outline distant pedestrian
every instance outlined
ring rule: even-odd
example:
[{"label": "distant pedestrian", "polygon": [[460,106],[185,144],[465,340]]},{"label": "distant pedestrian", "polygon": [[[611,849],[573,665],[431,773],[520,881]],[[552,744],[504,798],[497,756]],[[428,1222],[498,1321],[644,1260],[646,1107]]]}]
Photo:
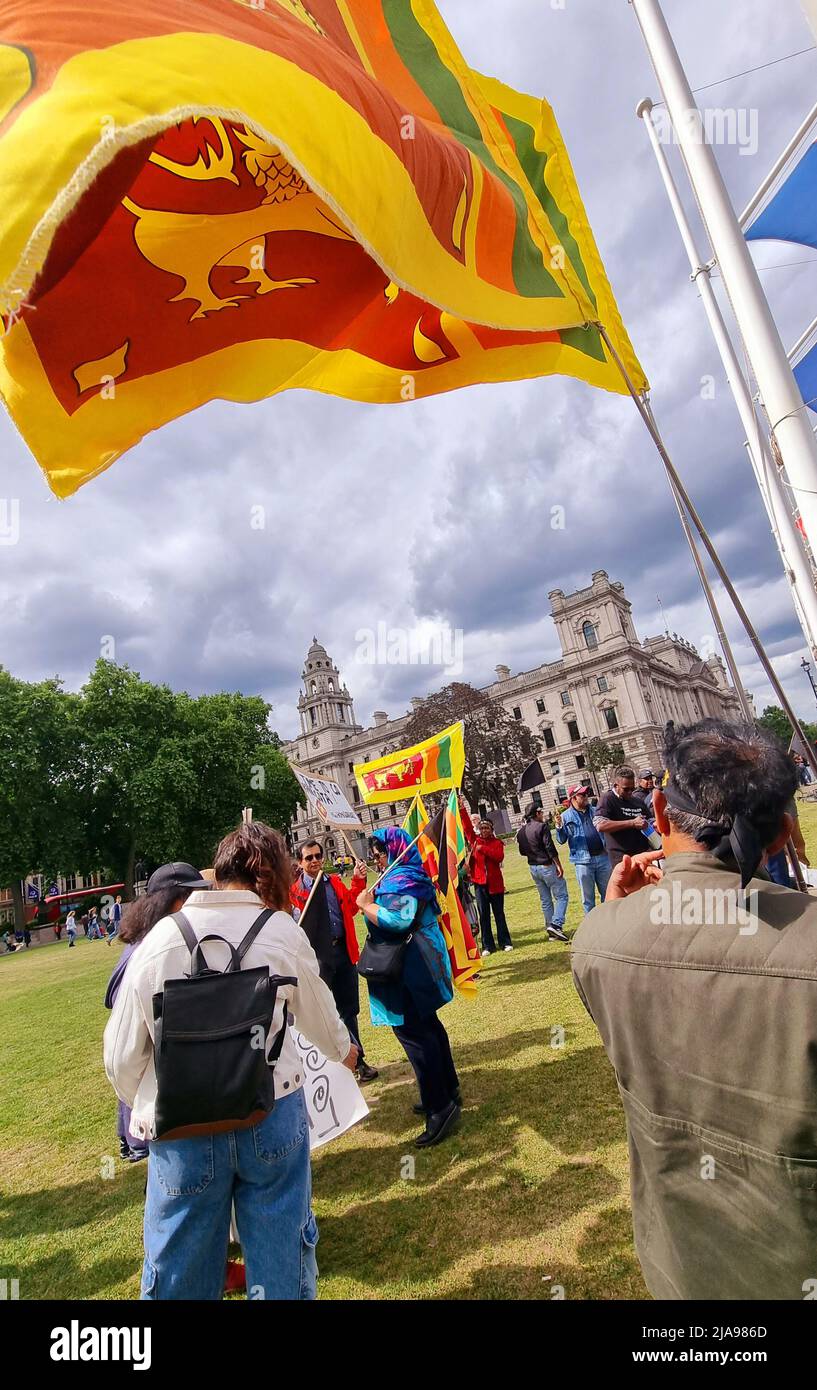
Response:
[{"label": "distant pedestrian", "polygon": [[503,843],[497,836],[492,822],[486,818],[479,822],[478,832],[474,832],[473,825],[467,826],[463,815],[463,825],[471,845],[470,872],[475,891],[479,918],[482,953],[484,957],[496,951],[491,925],[492,911],[496,924],[498,947],[504,951],[511,951],[513,946],[506,920],[504,906],[505,886],[502,867],[505,851]]},{"label": "distant pedestrian", "polygon": [[69,948],[74,946],[77,933],[77,924],[74,910],[72,908],[67,915],[65,925]]},{"label": "distant pedestrian", "polygon": [[520,854],[527,860],[532,878],[539,894],[546,926],[548,939],[567,943],[564,925],[569,900],[568,891],[558,853],[549,828],[544,822],[543,809],[531,803],[525,811],[525,823],[518,832],[517,843]]},{"label": "distant pedestrian", "polygon": [[569,807],[557,818],[556,839],[562,844],[568,843],[570,861],[573,865],[582,898],[584,913],[590,912],[596,904],[596,890],[598,890],[599,901],[603,903],[612,870],[603,841],[593,822],[593,815],[589,805],[589,790],[586,786],[578,785],[569,788]]},{"label": "distant pedestrian", "polygon": [[650,822],[653,818],[653,796],[655,788],[655,778],[651,769],[645,769],[640,772],[638,782],[633,794],[635,799],[641,801],[644,807],[644,814]]},{"label": "distant pedestrian", "polygon": [[91,907],[86,928],[86,935],[89,940],[100,939],[102,938],[98,914],[96,907]]}]

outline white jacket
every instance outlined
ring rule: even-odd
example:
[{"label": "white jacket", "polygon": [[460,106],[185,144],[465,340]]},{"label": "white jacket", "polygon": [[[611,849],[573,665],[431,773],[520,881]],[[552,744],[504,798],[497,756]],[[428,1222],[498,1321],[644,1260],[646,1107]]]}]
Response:
[{"label": "white jacket", "polygon": [[[132,1108],[130,1131],[144,1139],[153,1139],[156,1086],[153,1052],[153,995],[162,989],[166,979],[178,979],[190,971],[190,954],[177,926],[169,916],[157,923],[139,945],[130,960],[104,1034],[104,1062],[107,1075],[119,1098]],[[267,964],[271,974],[297,976],[298,985],[280,987],[268,1040],[269,1047],[282,1024],[284,1001],[295,1019],[296,1027],[331,1060],[343,1062],[351,1046],[350,1034],[340,1019],[331,992],[319,976],[317,959],[305,933],[286,912],[277,911],[270,917],[245,956],[243,964],[248,970]],[[254,892],[200,890],[190,895],[182,908],[198,938],[214,932],[237,947],[264,906]],[[275,1096],[289,1095],[302,1086],[304,1073],[300,1055],[288,1028],[281,1054],[275,1066]],[[227,947],[218,942],[207,942],[203,948],[209,966],[223,970],[231,960]]]}]

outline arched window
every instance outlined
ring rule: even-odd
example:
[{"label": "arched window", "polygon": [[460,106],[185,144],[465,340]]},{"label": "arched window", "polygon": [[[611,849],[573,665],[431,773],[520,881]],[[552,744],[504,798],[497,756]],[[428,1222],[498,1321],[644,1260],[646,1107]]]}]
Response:
[{"label": "arched window", "polygon": [[311,692],[314,696],[317,692],[317,684],[314,679],[311,683]]},{"label": "arched window", "polygon": [[598,634],[597,627],[587,619],[582,626],[582,632],[585,643],[588,649],[596,649],[598,646]]}]

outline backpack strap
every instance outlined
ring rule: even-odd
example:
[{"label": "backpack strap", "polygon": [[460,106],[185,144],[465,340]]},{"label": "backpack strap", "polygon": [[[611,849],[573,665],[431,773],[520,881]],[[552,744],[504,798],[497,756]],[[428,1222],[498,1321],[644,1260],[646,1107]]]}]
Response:
[{"label": "backpack strap", "polygon": [[[267,1064],[272,1067],[280,1056],[286,1033],[288,1018],[288,1010],[286,1001],[284,1001],[283,1010],[283,1019],[281,1027],[277,1033],[267,1057]],[[286,977],[274,975],[269,977],[273,992],[273,1013],[277,1002],[277,992],[279,987],[285,985],[297,986],[298,982],[297,977]]]},{"label": "backpack strap", "polygon": [[240,968],[245,955],[272,914],[274,910],[268,908],[263,910],[255,920],[237,948],[238,964],[234,966],[232,961],[227,971]]},{"label": "backpack strap", "polygon": [[182,910],[172,914],[172,919],[176,924],[179,929],[192,956],[197,948],[198,940],[188,919]]}]

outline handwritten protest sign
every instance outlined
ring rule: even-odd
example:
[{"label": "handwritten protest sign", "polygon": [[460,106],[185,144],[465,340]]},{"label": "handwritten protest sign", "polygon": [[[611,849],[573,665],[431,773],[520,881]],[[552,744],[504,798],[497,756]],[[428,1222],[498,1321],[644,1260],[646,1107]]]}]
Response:
[{"label": "handwritten protest sign", "polygon": [[304,1067],[304,1088],[310,1131],[310,1149],[315,1150],[344,1133],[368,1114],[369,1109],[352,1072],[339,1063],[329,1061],[312,1042],[294,1028],[291,1032]]},{"label": "handwritten protest sign", "polygon": [[333,780],[308,773],[290,763],[293,772],[309,802],[325,824],[335,827],[360,829],[362,824],[339,784]]}]

